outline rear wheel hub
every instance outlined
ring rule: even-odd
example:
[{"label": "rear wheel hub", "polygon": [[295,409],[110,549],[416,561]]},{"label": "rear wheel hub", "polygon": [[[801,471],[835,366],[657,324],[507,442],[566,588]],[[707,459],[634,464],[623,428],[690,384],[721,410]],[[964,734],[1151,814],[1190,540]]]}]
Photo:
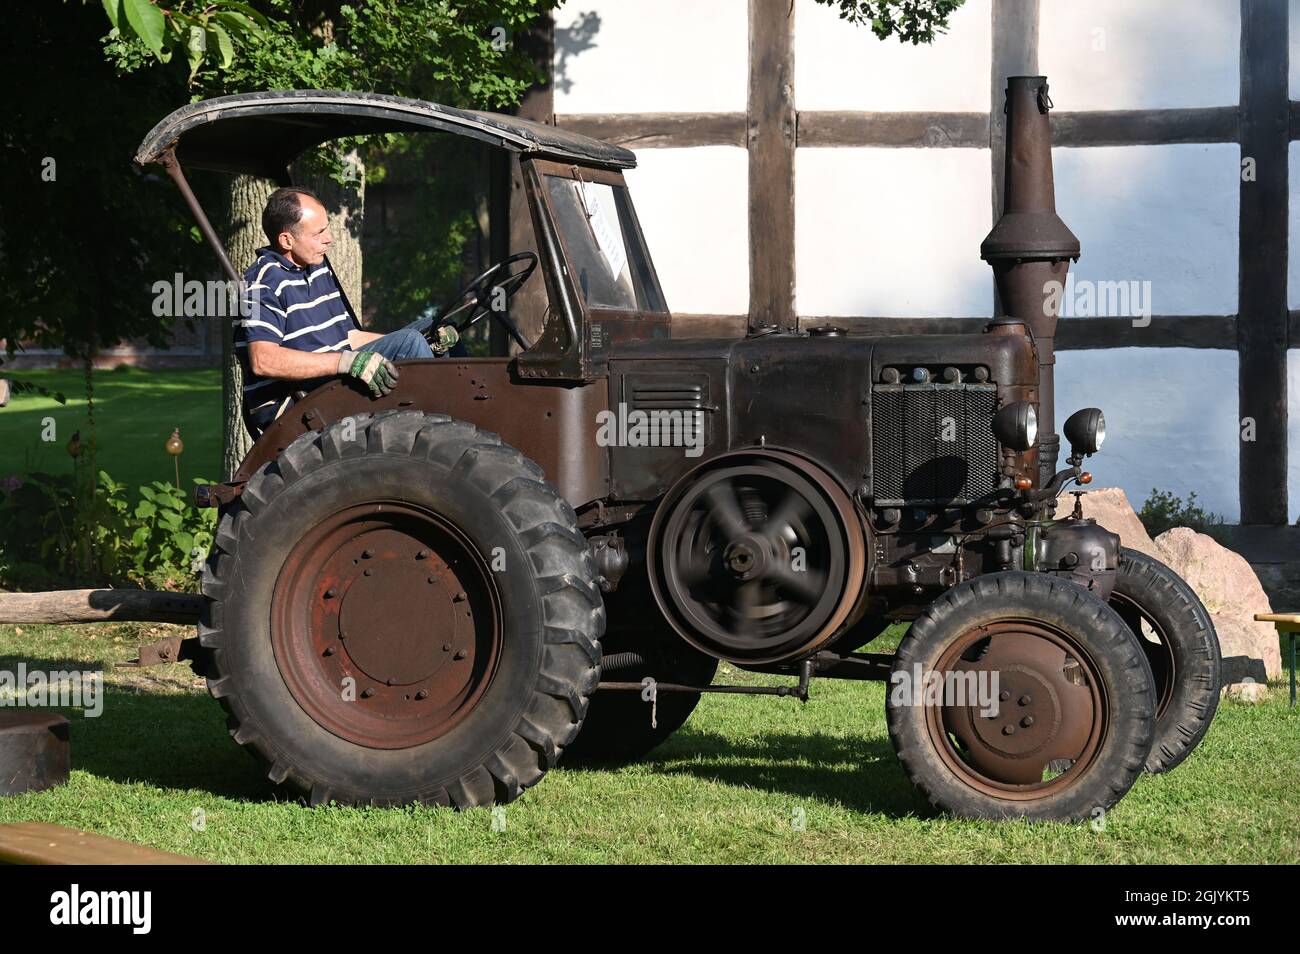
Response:
[{"label": "rear wheel hub", "polygon": [[287,687],[304,710],[323,727],[344,739],[373,748],[404,748],[436,739],[457,725],[473,708],[492,679],[500,649],[498,599],[491,575],[477,552],[452,525],[436,515],[406,504],[365,504],[335,514],[307,533],[292,551],[277,582],[272,605],[272,645]]}]

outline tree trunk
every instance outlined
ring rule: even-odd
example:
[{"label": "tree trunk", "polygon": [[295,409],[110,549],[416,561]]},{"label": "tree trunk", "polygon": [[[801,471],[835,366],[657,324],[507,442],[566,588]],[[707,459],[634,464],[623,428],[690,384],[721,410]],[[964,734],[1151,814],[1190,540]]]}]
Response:
[{"label": "tree trunk", "polygon": [[[256,250],[267,243],[261,228],[261,216],[268,197],[275,187],[270,181],[256,177],[240,175],[230,179],[222,231],[228,255],[236,270],[241,272],[252,264],[256,257]],[[229,480],[252,445],[241,420],[241,395],[243,383],[243,373],[235,354],[233,321],[226,321],[222,332],[223,402],[223,442],[222,479]]]},{"label": "tree trunk", "polygon": [[293,171],[294,181],[315,193],[329,213],[331,233],[335,241],[327,254],[343,292],[360,321],[362,310],[362,254],[361,239],[365,192],[364,188],[365,166],[358,152],[354,150],[345,155],[345,162],[356,172],[346,184],[341,185],[328,176],[315,172],[307,163],[295,164]]},{"label": "tree trunk", "polygon": [[196,623],[204,604],[204,598],[197,594],[121,589],[84,589],[28,593],[0,593],[0,623],[36,623],[56,625],[126,620],[155,622]]}]

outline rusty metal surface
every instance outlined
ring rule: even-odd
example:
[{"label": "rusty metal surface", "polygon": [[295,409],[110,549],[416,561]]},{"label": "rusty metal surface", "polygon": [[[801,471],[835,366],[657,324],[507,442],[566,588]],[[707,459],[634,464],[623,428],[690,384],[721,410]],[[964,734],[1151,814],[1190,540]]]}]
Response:
[{"label": "rusty metal surface", "polygon": [[251,449],[233,480],[244,482],[301,434],[358,413],[409,409],[449,415],[493,432],[540,466],[573,507],[605,495],[608,470],[607,452],[595,445],[596,414],[607,407],[605,384],[571,385],[520,379],[515,376],[511,358],[433,359],[401,362],[398,387],[386,397],[375,399],[362,387],[340,379],[321,386],[277,418]]},{"label": "rusty metal surface", "polygon": [[46,790],[67,783],[70,767],[68,720],[62,716],[45,712],[0,712],[0,797]]},{"label": "rusty metal surface", "polygon": [[1080,243],[1056,213],[1049,113],[1052,105],[1045,76],[1017,76],[1007,78],[1006,98],[1007,128],[1004,211],[981,246],[981,255],[993,269],[1002,312],[1026,321],[1037,345],[1040,368],[1038,417],[1041,451],[1039,486],[1045,486],[1055,472],[1059,453],[1059,438],[1055,433],[1054,383],[1054,343],[1061,294],[1051,295],[1047,285],[1054,282],[1063,287],[1071,260],[1079,259]]},{"label": "rusty metal surface", "polygon": [[996,797],[1017,800],[1038,799],[1070,786],[1089,769],[1106,734],[1109,719],[1101,679],[1090,658],[1065,633],[1042,622],[1007,619],[970,630],[954,640],[933,668],[936,675],[998,673],[998,714],[985,715],[985,707],[977,699],[926,706],[926,722],[937,754],[959,778],[976,790]]},{"label": "rusty metal surface", "polygon": [[389,749],[412,747],[445,735],[471,712],[494,677],[501,650],[502,627],[495,584],[480,555],[454,527],[424,509],[390,500],[351,507],[314,526],[293,548],[276,584],[270,609],[272,648],[289,692],[316,722],[339,737],[370,748]]}]

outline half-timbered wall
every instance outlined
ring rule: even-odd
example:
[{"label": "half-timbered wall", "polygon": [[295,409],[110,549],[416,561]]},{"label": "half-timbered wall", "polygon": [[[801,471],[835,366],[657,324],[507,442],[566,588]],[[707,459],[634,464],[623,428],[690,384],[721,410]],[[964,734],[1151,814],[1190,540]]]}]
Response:
[{"label": "half-timbered wall", "polygon": [[1300,54],[1289,56],[1289,36],[1300,36],[1300,2],[1281,0],[970,0],[953,16],[950,32],[928,48],[881,41],[811,0],[580,0],[555,15],[552,106],[556,123],[635,148],[640,164],[629,178],[680,335],[742,334],[748,324],[837,325],[876,332],[975,329],[996,309],[991,273],[977,250],[1000,209],[1003,87],[1007,74],[1047,74],[1053,100],[1057,208],[1082,242],[1083,254],[1058,335],[1057,409],[1102,405],[1112,434],[1093,466],[1100,483],[1120,485],[1137,504],[1155,487],[1198,497],[1230,521],[1282,524],[1300,515],[1300,456],[1300,258],[1288,261],[1288,236],[1300,223],[1300,202],[1289,208],[1290,168],[1300,149]]}]

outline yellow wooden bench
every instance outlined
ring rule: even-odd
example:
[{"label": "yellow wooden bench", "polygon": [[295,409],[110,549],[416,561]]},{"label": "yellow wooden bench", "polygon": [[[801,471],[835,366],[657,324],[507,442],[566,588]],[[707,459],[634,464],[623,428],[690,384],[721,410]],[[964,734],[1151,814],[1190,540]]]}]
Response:
[{"label": "yellow wooden bench", "polygon": [[1295,706],[1297,697],[1296,684],[1296,644],[1297,634],[1300,634],[1300,614],[1284,614],[1270,613],[1268,614],[1256,614],[1254,618],[1258,621],[1274,623],[1279,633],[1289,635],[1290,675],[1290,705]]},{"label": "yellow wooden bench", "polygon": [[0,823],[0,864],[47,865],[186,865],[211,863],[198,859],[162,851],[100,835],[46,823]]}]

